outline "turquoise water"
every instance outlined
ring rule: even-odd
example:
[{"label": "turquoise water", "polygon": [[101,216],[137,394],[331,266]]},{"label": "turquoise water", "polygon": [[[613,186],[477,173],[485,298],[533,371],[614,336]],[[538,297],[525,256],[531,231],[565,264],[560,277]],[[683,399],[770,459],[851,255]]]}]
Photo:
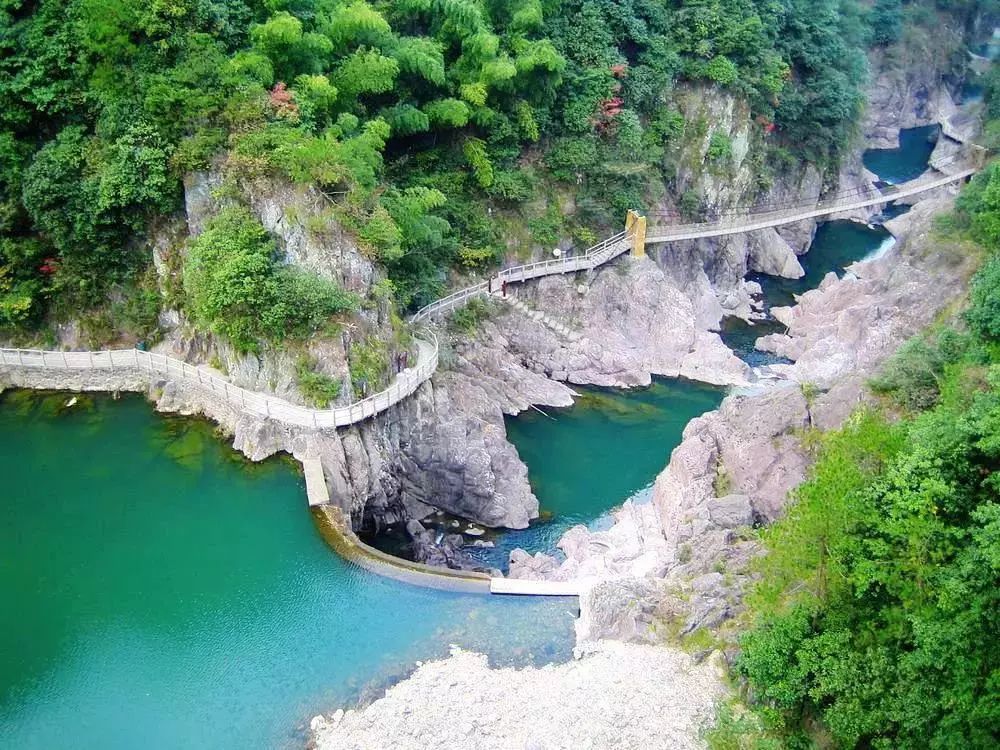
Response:
[{"label": "turquoise water", "polygon": [[444,654],[450,642],[486,651],[496,663],[538,663],[569,658],[575,601],[496,598],[424,590],[375,577],[342,561],[322,541],[307,510],[303,482],[291,462],[274,460],[255,466],[238,459],[201,421],[157,416],[140,398],[84,398],[73,408],[58,414],[67,394],[38,398],[15,392],[0,399],[0,474],[4,479],[0,533],[0,589],[6,598],[0,616],[0,748],[301,748],[310,716],[354,700],[404,674],[416,660]]},{"label": "turquoise water", "polygon": [[530,485],[538,498],[544,518],[532,524],[527,530],[507,531],[490,537],[497,546],[491,550],[473,550],[484,562],[505,568],[509,552],[518,546],[531,552],[552,551],[562,534],[576,523],[599,529],[611,523],[609,511],[634,496],[644,497],[659,472],[664,469],[689,420],[719,406],[725,390],[688,381],[657,379],[650,387],[630,390],[574,387],[581,394],[574,406],[563,409],[545,409],[544,415],[532,409],[506,420],[507,434],[528,468]]},{"label": "turquoise water", "polygon": [[[873,227],[849,221],[832,221],[820,225],[808,252],[799,258],[805,274],[801,279],[787,279],[761,274],[751,274],[748,278],[761,284],[767,312],[771,307],[794,305],[795,296],[816,288],[829,271],[842,277],[846,267],[875,253],[892,237],[883,227]],[[740,319],[731,318],[724,320],[720,334],[725,344],[752,367],[784,361],[767,353],[758,351],[753,347],[758,337],[785,330],[784,325],[769,317],[751,325]]]},{"label": "turquoise water", "polygon": [[894,149],[871,149],[864,152],[863,159],[865,167],[877,175],[885,182],[896,184],[916,178],[926,170],[929,158],[934,149],[940,129],[937,124],[900,131],[900,146]]},{"label": "turquoise water", "polygon": [[886,242],[891,240],[891,234],[881,226],[875,227],[850,221],[833,221],[820,224],[808,252],[798,258],[805,273],[800,279],[787,279],[759,274],[751,277],[762,285],[767,307],[794,305],[796,296],[818,287],[826,275],[832,271],[842,277],[846,267],[875,253]]}]

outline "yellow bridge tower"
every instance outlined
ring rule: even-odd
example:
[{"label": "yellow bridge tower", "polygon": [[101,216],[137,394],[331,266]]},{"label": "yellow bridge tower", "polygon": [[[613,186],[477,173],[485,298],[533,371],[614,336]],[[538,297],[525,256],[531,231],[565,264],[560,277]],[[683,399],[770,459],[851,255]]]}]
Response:
[{"label": "yellow bridge tower", "polygon": [[646,235],[647,221],[645,216],[641,216],[633,210],[629,210],[626,217],[625,228],[626,233],[632,241],[631,255],[634,257],[641,257],[645,256],[645,239]]}]

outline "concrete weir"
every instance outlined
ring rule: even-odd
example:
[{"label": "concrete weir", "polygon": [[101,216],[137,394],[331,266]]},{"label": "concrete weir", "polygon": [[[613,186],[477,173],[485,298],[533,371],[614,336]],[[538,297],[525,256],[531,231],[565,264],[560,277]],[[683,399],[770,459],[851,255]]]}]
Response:
[{"label": "concrete weir", "polygon": [[331,547],[344,558],[373,573],[414,585],[437,589],[468,593],[549,596],[579,596],[587,583],[581,581],[563,582],[511,579],[470,571],[459,571],[410,561],[387,554],[366,544],[357,537],[340,508],[330,503],[329,494],[320,460],[316,458],[306,458],[301,460],[303,466],[308,502],[320,532]]}]

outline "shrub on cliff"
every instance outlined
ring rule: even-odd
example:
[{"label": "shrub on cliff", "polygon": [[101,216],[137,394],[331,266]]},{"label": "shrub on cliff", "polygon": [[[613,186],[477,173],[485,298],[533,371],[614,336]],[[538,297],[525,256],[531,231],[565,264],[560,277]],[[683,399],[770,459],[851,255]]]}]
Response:
[{"label": "shrub on cliff", "polygon": [[244,207],[228,207],[219,213],[190,247],[184,269],[184,283],[188,309],[195,321],[209,330],[226,337],[241,351],[256,351],[262,338],[280,339],[287,336],[302,337],[316,330],[325,319],[338,312],[356,308],[357,301],[334,284],[304,271],[280,266],[277,262],[274,242],[256,219]]}]

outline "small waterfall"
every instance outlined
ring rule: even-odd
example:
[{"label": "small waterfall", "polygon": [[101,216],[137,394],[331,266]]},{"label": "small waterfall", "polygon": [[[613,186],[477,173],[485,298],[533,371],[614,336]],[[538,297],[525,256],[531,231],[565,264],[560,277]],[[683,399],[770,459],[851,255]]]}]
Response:
[{"label": "small waterfall", "polygon": [[858,262],[867,262],[877,260],[885,256],[888,252],[897,242],[896,238],[890,235],[881,242],[878,247],[873,250]]}]

